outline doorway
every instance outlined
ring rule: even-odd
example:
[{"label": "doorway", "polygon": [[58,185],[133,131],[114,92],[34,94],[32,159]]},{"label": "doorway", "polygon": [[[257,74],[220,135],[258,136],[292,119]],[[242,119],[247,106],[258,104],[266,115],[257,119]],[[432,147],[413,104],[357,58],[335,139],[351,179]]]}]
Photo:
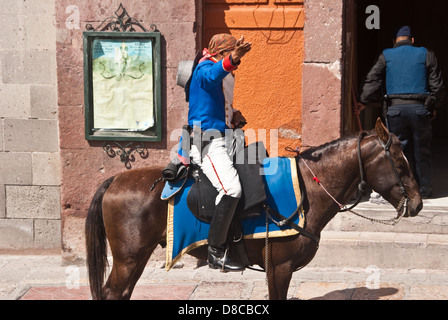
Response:
[{"label": "doorway", "polygon": [[[382,51],[386,48],[392,47],[392,37],[394,30],[403,25],[410,25],[415,39],[415,46],[425,47],[435,52],[442,73],[447,87],[448,65],[448,44],[444,39],[448,39],[448,23],[445,18],[448,11],[448,1],[427,0],[423,2],[415,0],[345,0],[345,23],[344,27],[346,48],[345,52],[344,109],[344,130],[346,134],[355,132],[359,130],[358,119],[353,116],[353,102],[364,79]],[[437,111],[437,116],[433,122],[433,197],[448,197],[448,188],[445,182],[448,177],[448,168],[444,168],[448,160],[448,100],[446,96],[441,108]],[[377,118],[382,115],[381,101],[367,105],[368,109],[361,113],[359,120],[364,130],[372,129]],[[365,20],[370,16],[370,12],[366,13],[366,8],[372,4],[379,8],[379,29],[367,29]]]}]

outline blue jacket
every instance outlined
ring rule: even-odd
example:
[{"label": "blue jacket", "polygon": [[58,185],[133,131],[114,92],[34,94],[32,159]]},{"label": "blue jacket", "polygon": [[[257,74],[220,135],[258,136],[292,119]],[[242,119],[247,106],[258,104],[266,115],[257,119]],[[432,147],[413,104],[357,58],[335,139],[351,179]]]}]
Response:
[{"label": "blue jacket", "polygon": [[[217,130],[224,134],[227,128],[226,124],[225,111],[225,99],[222,82],[225,77],[238,66],[232,64],[230,56],[226,56],[225,58],[217,62],[206,60],[198,64],[192,74],[189,90],[189,102],[188,123],[189,127],[198,126],[204,131],[209,130]],[[182,145],[182,137],[179,143],[178,154],[180,160],[185,164],[189,164],[189,149]]]},{"label": "blue jacket", "polygon": [[223,79],[228,75],[230,71],[235,68],[231,65],[228,57],[215,63],[215,62],[208,60],[201,62],[196,68],[193,73],[190,86],[189,108],[188,119],[188,124],[191,126],[200,124],[202,130],[207,130],[214,129],[224,133],[227,128],[225,118],[225,99],[222,84]]}]

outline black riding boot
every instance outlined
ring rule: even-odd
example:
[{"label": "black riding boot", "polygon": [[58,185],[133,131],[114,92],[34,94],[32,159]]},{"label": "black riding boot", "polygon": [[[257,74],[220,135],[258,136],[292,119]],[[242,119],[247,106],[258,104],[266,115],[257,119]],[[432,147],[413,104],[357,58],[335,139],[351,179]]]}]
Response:
[{"label": "black riding boot", "polygon": [[209,231],[208,242],[209,246],[208,251],[208,262],[210,267],[216,269],[221,269],[224,271],[241,271],[245,269],[242,265],[230,260],[230,258],[226,252],[226,242],[229,228],[237,206],[239,200],[240,199],[224,195],[217,206],[215,214],[211,222]]}]

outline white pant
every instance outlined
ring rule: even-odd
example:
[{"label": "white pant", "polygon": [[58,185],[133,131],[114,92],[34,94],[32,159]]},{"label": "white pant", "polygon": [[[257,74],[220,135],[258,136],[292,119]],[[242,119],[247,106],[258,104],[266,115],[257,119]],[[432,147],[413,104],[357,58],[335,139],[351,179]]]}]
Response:
[{"label": "white pant", "polygon": [[190,156],[195,163],[199,165],[199,166],[215,188],[217,189],[218,195],[215,201],[215,205],[219,203],[223,195],[227,195],[236,198],[240,198],[242,193],[242,189],[237,171],[234,166],[231,157],[226,148],[225,137],[213,139],[210,143],[204,150],[202,155],[202,159],[199,151],[195,145],[191,146]]}]

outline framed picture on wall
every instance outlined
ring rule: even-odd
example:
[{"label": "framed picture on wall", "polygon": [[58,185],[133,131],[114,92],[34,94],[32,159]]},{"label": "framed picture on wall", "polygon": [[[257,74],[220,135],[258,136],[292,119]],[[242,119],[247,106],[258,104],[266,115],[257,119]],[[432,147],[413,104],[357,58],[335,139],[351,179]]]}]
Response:
[{"label": "framed picture on wall", "polygon": [[161,73],[160,50],[160,32],[107,32],[87,31],[83,33],[84,51],[84,79],[85,101],[85,136],[87,140],[142,141],[161,141]]}]

